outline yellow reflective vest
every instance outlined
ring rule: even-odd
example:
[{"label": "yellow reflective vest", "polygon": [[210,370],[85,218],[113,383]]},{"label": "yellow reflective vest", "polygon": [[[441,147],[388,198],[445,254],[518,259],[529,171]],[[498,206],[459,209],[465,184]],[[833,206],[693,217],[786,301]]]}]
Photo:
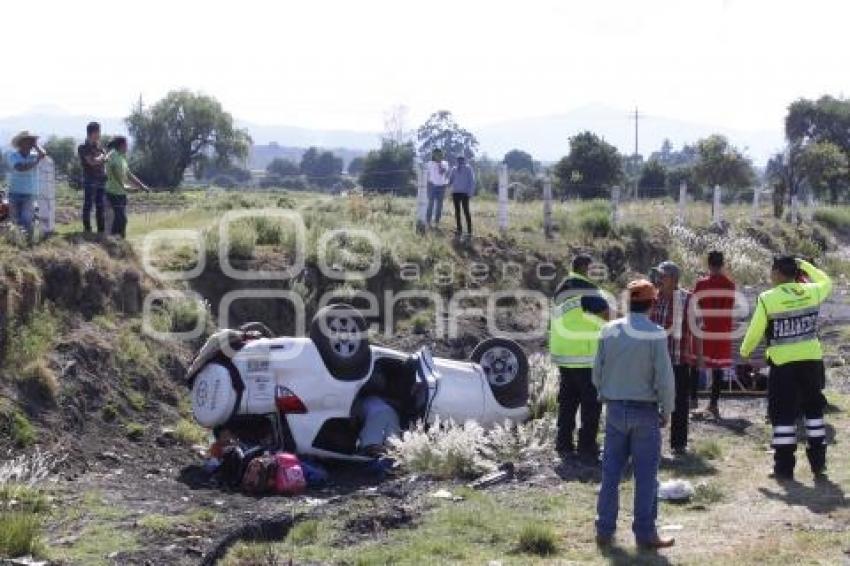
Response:
[{"label": "yellow reflective vest", "polygon": [[554,306],[550,319],[549,342],[550,355],[553,362],[560,367],[581,368],[592,368],[598,346],[600,331],[606,321],[597,315],[583,311],[581,307],[581,294],[596,293],[596,286],[577,274],[570,274],[570,277],[579,278],[589,284],[587,289],[571,289],[568,297]]},{"label": "yellow reflective vest", "polygon": [[817,326],[820,304],[825,301],[832,291],[832,281],[825,273],[808,262],[799,259],[798,265],[811,281],[807,283],[790,282],[781,284],[760,294],[753,316],[741,346],[741,357],[748,357],[763,338],[767,341],[766,358],[776,366],[798,361],[822,359],[821,345],[817,337]]}]

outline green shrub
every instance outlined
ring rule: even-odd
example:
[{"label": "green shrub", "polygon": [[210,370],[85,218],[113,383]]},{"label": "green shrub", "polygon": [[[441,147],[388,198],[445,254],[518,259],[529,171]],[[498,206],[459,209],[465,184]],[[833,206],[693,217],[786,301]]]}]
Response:
[{"label": "green shrub", "polygon": [[281,245],[286,239],[283,225],[279,219],[263,216],[257,216],[250,219],[257,236],[256,241],[256,245]]},{"label": "green shrub", "polygon": [[50,308],[46,306],[35,310],[31,317],[15,331],[15,340],[10,340],[6,348],[5,367],[12,369],[19,370],[39,360],[48,353],[57,334],[60,326],[60,320]]},{"label": "green shrub", "polygon": [[813,219],[818,222],[837,232],[844,234],[850,234],[850,207],[839,207],[822,207],[817,209],[813,215]]},{"label": "green shrub", "polygon": [[40,539],[41,519],[37,514],[24,511],[1,511],[0,516],[0,557],[10,558],[30,555],[37,556],[43,554],[43,549]]},{"label": "green shrub", "polygon": [[15,407],[8,404],[0,405],[0,435],[11,439],[17,447],[22,448],[29,446],[35,442],[37,438],[37,432],[25,414]]},{"label": "green shrub", "polygon": [[109,422],[113,422],[118,416],[118,409],[113,403],[109,403],[104,406],[101,412],[101,415],[104,421]]},{"label": "green shrub", "polygon": [[128,439],[135,441],[141,440],[146,432],[146,428],[144,425],[137,423],[128,423],[125,427],[125,433]]},{"label": "green shrub", "polygon": [[484,442],[485,434],[481,426],[471,420],[460,426],[450,421],[442,423],[438,422],[428,428],[422,423],[409,430],[405,431],[401,437],[397,437],[389,439],[389,450],[396,461],[409,471],[428,474],[441,478],[472,478],[492,468],[481,456],[479,452]]},{"label": "green shrub", "polygon": [[184,418],[179,420],[175,426],[174,431],[174,435],[177,440],[182,443],[189,446],[197,444],[202,444],[207,441],[209,434],[206,429],[201,427],[192,421]]},{"label": "green shrub", "polygon": [[551,556],[557,552],[557,536],[549,527],[537,524],[528,524],[521,530],[517,547],[518,552],[540,556]]},{"label": "green shrub", "polygon": [[318,540],[320,525],[319,521],[315,520],[305,520],[294,525],[288,534],[286,541],[294,545],[306,545],[314,543]]}]

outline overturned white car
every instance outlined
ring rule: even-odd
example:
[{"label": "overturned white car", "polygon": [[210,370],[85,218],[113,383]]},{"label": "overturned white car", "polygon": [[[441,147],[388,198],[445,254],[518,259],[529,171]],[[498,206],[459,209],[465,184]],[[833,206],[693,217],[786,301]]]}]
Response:
[{"label": "overturned white car", "polygon": [[252,323],[235,330],[222,330],[210,338],[198,354],[188,372],[194,418],[205,428],[236,427],[249,421],[269,427],[268,436],[277,447],[299,454],[350,460],[363,458],[358,443],[359,428],[364,425],[351,413],[355,403],[365,395],[379,395],[398,411],[402,429],[418,421],[473,420],[485,426],[510,420],[521,421],[528,416],[528,361],[522,349],[513,341],[497,338],[484,340],[474,349],[471,362],[434,358],[426,347],[412,355],[368,344],[365,320],[357,310],[347,305],[332,305],[319,311],[312,321],[309,338],[273,337],[264,325]]}]

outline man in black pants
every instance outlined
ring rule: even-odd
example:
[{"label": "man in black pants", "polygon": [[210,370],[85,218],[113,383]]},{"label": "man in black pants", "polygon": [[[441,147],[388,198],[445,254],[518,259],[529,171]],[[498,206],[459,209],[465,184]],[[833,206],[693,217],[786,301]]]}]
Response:
[{"label": "man in black pants", "polygon": [[549,348],[552,361],[558,366],[560,371],[559,406],[557,425],[556,450],[563,458],[575,453],[574,435],[577,411],[581,412],[581,425],[578,435],[578,452],[580,457],[589,463],[597,464],[599,454],[597,438],[601,408],[597,392],[591,380],[591,373],[599,339],[599,331],[609,317],[608,303],[595,284],[587,278],[592,259],[586,255],[579,255],[572,261],[572,270],[555,291],[553,310],[550,323]]},{"label": "man in black pants", "polygon": [[454,206],[457,229],[456,233],[458,236],[462,235],[461,207],[466,218],[469,237],[472,235],[472,225],[469,204],[470,199],[474,192],[475,180],[474,170],[467,164],[465,156],[462,154],[457,156],[456,165],[452,170],[450,174],[450,182]]},{"label": "man in black pants", "polygon": [[85,233],[91,232],[91,212],[94,207],[97,233],[102,235],[105,230],[104,210],[106,177],[105,166],[107,155],[105,149],[100,145],[101,130],[100,123],[92,122],[87,125],[85,142],[77,148],[83,172],[84,201],[82,213],[82,220]]},{"label": "man in black pants", "polygon": [[679,287],[680,270],[676,264],[670,261],[664,261],[658,267],[660,277],[658,297],[650,313],[650,319],[664,329],[668,335],[668,349],[674,373],[675,385],[675,399],[674,408],[671,418],[670,442],[673,453],[678,456],[684,455],[687,449],[689,421],[689,401],[692,376],[693,357],[691,349],[692,341],[689,323],[690,293]]}]

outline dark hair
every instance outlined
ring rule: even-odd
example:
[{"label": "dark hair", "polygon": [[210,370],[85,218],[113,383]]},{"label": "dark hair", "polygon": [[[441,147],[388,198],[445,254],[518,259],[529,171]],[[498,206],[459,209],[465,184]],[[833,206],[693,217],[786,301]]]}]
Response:
[{"label": "dark hair", "polygon": [[127,138],[123,136],[116,136],[111,139],[107,145],[107,149],[115,150],[123,146],[127,146]]},{"label": "dark hair", "polygon": [[715,250],[708,253],[708,265],[712,267],[722,267],[724,264],[724,254],[720,251]]},{"label": "dark hair", "polygon": [[592,262],[592,258],[588,255],[584,254],[580,254],[575,257],[572,261],[572,270],[577,271],[586,270],[590,266]]},{"label": "dark hair", "polygon": [[631,300],[629,304],[629,308],[630,312],[639,313],[645,313],[649,310],[652,305],[652,300],[640,301]]},{"label": "dark hair", "polygon": [[99,123],[94,121],[91,122],[87,124],[86,131],[87,135],[91,135],[93,133],[99,132],[101,131],[101,127]]},{"label": "dark hair", "polygon": [[788,255],[784,255],[780,256],[774,256],[772,269],[778,272],[785,277],[790,278],[794,278],[797,276],[798,270],[797,262],[795,257]]}]

